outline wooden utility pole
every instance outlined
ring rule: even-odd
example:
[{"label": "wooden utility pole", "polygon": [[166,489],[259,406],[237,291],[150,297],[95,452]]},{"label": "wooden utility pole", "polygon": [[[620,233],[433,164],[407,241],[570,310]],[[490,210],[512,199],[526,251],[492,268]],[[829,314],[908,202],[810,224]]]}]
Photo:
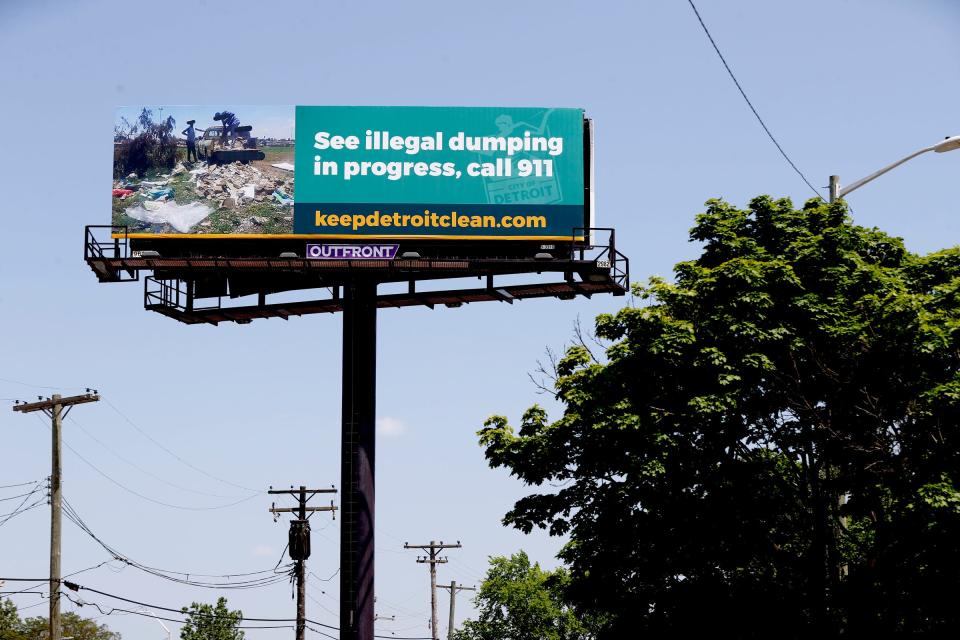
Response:
[{"label": "wooden utility pole", "polygon": [[455,621],[455,604],[457,591],[476,591],[475,587],[466,587],[461,585],[457,585],[456,581],[451,581],[450,585],[439,585],[440,588],[449,590],[450,594],[449,622],[448,629],[448,640],[453,640]]},{"label": "wooden utility pole", "polygon": [[330,506],[314,507],[308,507],[307,502],[315,495],[321,493],[336,493],[336,489],[332,487],[328,489],[308,489],[302,484],[299,489],[275,490],[270,486],[268,494],[288,494],[296,496],[299,504],[295,508],[276,507],[274,502],[269,510],[277,518],[279,513],[295,513],[297,517],[290,522],[289,537],[289,555],[295,562],[295,575],[297,582],[297,609],[296,640],[305,640],[306,610],[305,611],[306,581],[305,561],[310,557],[310,530],[307,513],[322,511],[334,512],[334,519],[336,508],[331,500]]},{"label": "wooden utility pole", "polygon": [[61,480],[62,422],[74,405],[99,401],[99,396],[95,390],[92,392],[88,389],[86,394],[66,397],[55,394],[46,399],[39,397],[37,402],[23,403],[19,401],[13,406],[13,410],[25,414],[42,410],[52,420],[52,466],[50,482],[51,526],[50,533],[49,619],[49,640],[61,640],[62,635],[60,609],[61,555],[61,522],[62,485]]},{"label": "wooden utility pole", "polygon": [[462,546],[459,541],[455,544],[444,544],[442,541],[438,544],[432,541],[427,545],[411,545],[407,543],[403,544],[405,549],[422,549],[427,551],[428,556],[417,556],[417,562],[422,563],[429,564],[430,569],[431,591],[431,631],[433,640],[439,640],[436,589],[436,565],[442,563],[448,562],[447,557],[439,557],[439,552],[444,549],[451,548],[461,548]]}]

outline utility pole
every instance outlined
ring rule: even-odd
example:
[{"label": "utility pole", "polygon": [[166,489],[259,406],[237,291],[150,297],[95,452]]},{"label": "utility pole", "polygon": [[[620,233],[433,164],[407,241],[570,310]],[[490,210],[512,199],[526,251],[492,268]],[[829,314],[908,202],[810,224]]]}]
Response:
[{"label": "utility pole", "polygon": [[476,591],[475,587],[466,587],[461,585],[457,585],[456,581],[451,581],[450,585],[439,585],[440,588],[449,590],[450,594],[450,606],[449,615],[448,636],[448,640],[453,640],[454,629],[455,625],[455,604],[457,591]]},{"label": "utility pole", "polygon": [[439,552],[444,549],[453,548],[461,548],[462,546],[459,541],[455,544],[444,544],[442,541],[438,544],[432,541],[427,545],[411,545],[407,543],[403,544],[405,549],[422,549],[427,551],[428,556],[417,556],[417,562],[422,563],[429,564],[430,569],[431,591],[431,631],[433,640],[439,640],[436,592],[436,565],[448,562],[447,557],[439,557]]},{"label": "utility pole", "polygon": [[278,494],[287,494],[294,495],[298,501],[298,506],[293,508],[271,506],[269,512],[274,514],[275,522],[280,513],[296,513],[296,519],[290,521],[288,545],[289,555],[295,562],[295,575],[297,583],[297,609],[296,640],[305,640],[306,609],[305,611],[306,581],[305,561],[310,557],[310,530],[307,512],[328,511],[333,512],[334,519],[336,508],[331,500],[330,506],[314,507],[308,507],[307,502],[315,495],[321,493],[336,493],[336,489],[332,487],[328,489],[308,489],[302,484],[299,489],[275,490],[270,486],[268,493],[273,495]]},{"label": "utility pole", "polygon": [[839,199],[840,185],[839,180],[839,176],[835,175],[831,175],[829,178],[829,202],[832,203]]},{"label": "utility pole", "polygon": [[60,609],[61,555],[61,529],[62,517],[61,513],[62,493],[61,480],[62,422],[74,405],[100,401],[96,390],[87,389],[85,394],[66,397],[57,394],[45,399],[40,395],[37,402],[25,403],[17,401],[12,410],[23,414],[41,411],[52,419],[52,468],[50,482],[51,525],[50,533],[49,619],[49,640],[60,640],[62,635]]}]

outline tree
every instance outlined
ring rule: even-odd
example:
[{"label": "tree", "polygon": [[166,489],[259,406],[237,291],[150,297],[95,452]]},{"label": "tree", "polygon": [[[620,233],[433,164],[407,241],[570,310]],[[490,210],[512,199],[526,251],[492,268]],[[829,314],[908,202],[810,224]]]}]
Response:
[{"label": "tree", "polygon": [[122,118],[122,123],[114,128],[114,175],[118,178],[133,172],[145,177],[150,170],[172,169],[176,161],[177,149],[177,141],[174,135],[175,120],[171,115],[159,122],[154,122],[152,110],[144,108],[135,123],[130,123],[126,118]]},{"label": "tree", "polygon": [[[12,601],[5,599],[0,602],[0,640],[42,640],[49,637],[49,619],[45,617],[33,617],[22,620],[16,607]],[[93,620],[83,618],[72,612],[68,612],[61,615],[62,636],[76,640],[120,640],[120,634],[112,631],[105,625],[99,625]]]},{"label": "tree", "polygon": [[542,570],[538,564],[531,564],[526,552],[521,551],[508,558],[502,556],[490,558],[490,567],[475,600],[479,610],[478,621],[468,620],[455,636],[455,640],[586,640],[593,637],[562,599],[562,595],[569,581],[569,575],[562,567],[552,572]]},{"label": "tree", "polygon": [[0,640],[24,640],[22,625],[18,610],[14,603],[9,599],[2,599],[0,602]]},{"label": "tree", "polygon": [[[93,620],[83,618],[72,612],[66,612],[61,615],[61,621],[62,637],[77,640],[120,640],[120,634],[112,631],[105,625],[99,625]],[[23,620],[22,631],[24,640],[43,640],[49,638],[49,620],[45,617],[34,617]]]},{"label": "tree", "polygon": [[809,202],[799,211],[788,201],[759,197],[744,211],[715,199],[697,220],[690,239],[702,243],[701,257],[675,266],[675,283],[656,278],[634,290],[646,303],[597,318],[595,332],[606,351],[598,356],[583,339],[556,364],[555,390],[565,412],[554,422],[536,405],[524,414],[518,434],[501,415],[490,418],[479,433],[488,461],[533,486],[560,485],[520,499],[504,521],[528,533],[534,526],[571,537],[559,555],[570,565],[569,599],[577,608],[604,617],[600,638],[634,637],[638,633],[710,633],[734,637],[939,633],[960,627],[960,611],[951,600],[960,587],[960,252],[956,247],[921,257],[906,251],[900,239],[852,224],[843,203]]},{"label": "tree", "polygon": [[180,610],[187,615],[187,619],[181,629],[180,636],[182,640],[243,640],[244,632],[236,627],[243,621],[242,611],[238,610],[232,611],[227,608],[227,599],[221,596],[217,601],[216,605],[204,604],[194,602],[189,607],[184,607]]}]

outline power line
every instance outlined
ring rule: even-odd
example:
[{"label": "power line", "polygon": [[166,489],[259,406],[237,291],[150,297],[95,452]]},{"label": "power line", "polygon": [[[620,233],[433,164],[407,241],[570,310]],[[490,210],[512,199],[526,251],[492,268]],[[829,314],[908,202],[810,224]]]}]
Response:
[{"label": "power line", "polygon": [[[40,587],[45,586],[49,583],[49,578],[44,578],[43,580],[37,581],[34,585],[18,591],[6,592],[0,592],[1,593],[9,595],[20,594],[31,594],[42,595],[44,592],[38,592],[33,590]],[[64,578],[70,577],[89,571],[96,569],[114,560],[111,559],[92,566],[69,573],[64,576]],[[28,579],[17,579],[11,578],[10,581],[23,581]]]},{"label": "power line", "polygon": [[34,595],[42,595],[44,592],[38,592],[34,590],[47,584],[47,579],[32,586],[16,591],[6,591],[0,592],[5,595],[29,594]]},{"label": "power line", "polygon": [[201,468],[194,465],[187,461],[155,439],[115,406],[111,401],[105,400],[106,404],[110,407],[132,427],[151,442],[168,454],[186,466],[193,470],[219,482],[257,494],[263,494],[266,492],[229,481],[214,475]]},{"label": "power line", "polygon": [[332,610],[325,606],[324,604],[309,593],[305,593],[306,597],[319,606],[325,611],[330,614],[336,616],[340,614]]},{"label": "power line", "polygon": [[[88,591],[106,597],[149,609],[175,613],[185,617],[190,615],[215,619],[221,617],[214,613],[193,612],[189,615],[178,609],[139,601],[78,584],[67,580],[61,580],[61,584],[73,592]],[[115,612],[120,612],[163,619],[167,621],[179,623],[186,622],[183,618],[178,619],[153,615],[147,612],[126,609],[118,607],[110,607],[108,611],[95,602],[77,601],[67,592],[63,595],[80,607],[88,605],[96,607],[103,615],[111,615]],[[278,623],[294,623],[295,619],[289,619],[250,617],[244,615],[240,621]],[[389,640],[432,640],[426,637],[404,637],[375,635],[374,638],[383,638]],[[0,580],[33,582],[44,581],[48,579],[0,577]],[[307,623],[336,631],[340,631],[339,627],[308,619]],[[294,628],[293,624],[287,624],[282,626],[261,626],[243,627],[239,625],[235,628]]]},{"label": "power line", "polygon": [[40,385],[32,384],[11,379],[0,378],[0,382],[4,382],[17,385],[41,389],[56,390],[62,389],[71,390],[79,390],[83,388],[79,387],[59,387]]},{"label": "power line", "polygon": [[820,200],[825,200],[822,196],[785,152],[783,148],[774,136],[748,97],[723,55],[701,16],[693,0],[688,1],[705,33],[731,78],[752,112],[770,139],[783,157],[793,169]]},{"label": "power line", "polygon": [[[97,536],[83,520],[69,502],[64,499],[64,512],[69,520],[75,524],[117,560],[151,575],[173,582],[190,586],[219,589],[236,589],[257,588],[283,582],[288,580],[290,564],[286,565],[279,571],[279,564],[273,569],[252,572],[225,574],[207,574],[169,570],[152,567],[136,561],[121,553]],[[224,581],[205,581],[191,580],[191,576],[195,578],[220,578]],[[245,580],[231,581],[232,578],[251,578]],[[250,576],[261,576],[256,578]]]},{"label": "power line", "polygon": [[334,636],[327,633],[311,627],[307,624],[306,629],[312,632],[323,636],[327,638],[331,638],[333,640],[339,640],[338,636]]},{"label": "power line", "polygon": [[4,521],[0,521],[0,526],[2,526],[12,519],[30,511],[35,508],[41,506],[46,503],[47,500],[45,496],[25,508],[18,508],[17,510],[4,514],[0,514],[0,517],[4,517]]},{"label": "power line", "polygon": [[18,498],[20,498],[26,496],[30,496],[34,494],[39,489],[35,489],[35,490],[27,493],[21,494],[14,496],[4,498],[0,498],[0,502],[11,500]]},{"label": "power line", "polygon": [[210,497],[234,499],[239,496],[233,495],[214,494],[179,485],[151,472],[140,465],[126,458],[98,438],[85,428],[75,418],[71,417],[68,419],[75,424],[81,431],[118,459],[142,473],[149,476],[162,483],[180,490]]},{"label": "power line", "polygon": [[341,572],[339,567],[334,573],[327,578],[321,578],[311,571],[309,575],[313,577],[317,580],[323,582],[328,582],[338,575]]},{"label": "power line", "polygon": [[[182,624],[188,621],[183,619],[178,619],[157,615],[147,612],[115,607],[111,607],[106,610],[98,603],[75,598],[64,592],[65,597],[78,607],[88,606],[87,605],[95,607],[103,616],[108,616],[113,615],[118,612],[146,617]],[[233,628],[240,629],[287,629],[292,628],[292,625],[233,625]]]},{"label": "power line", "polygon": [[34,480],[34,481],[22,483],[7,485],[0,486],[0,489],[14,488],[31,485],[37,484],[43,480]]},{"label": "power line", "polygon": [[9,577],[0,577],[0,580],[8,582],[38,582],[43,583],[49,581],[49,577],[37,578],[31,578]]},{"label": "power line", "polygon": [[[150,604],[103,591],[64,580],[63,585],[74,591],[85,590],[106,597],[122,601],[127,603],[158,610],[182,614],[182,610],[178,608],[172,608],[161,605]],[[244,615],[242,619],[253,622],[295,622],[295,619],[284,619],[270,618],[250,617]],[[205,617],[216,618],[221,617],[214,613],[209,614],[200,612],[194,612],[193,615]]]},{"label": "power line", "polygon": [[[227,504],[204,507],[195,507],[170,503],[153,498],[143,494],[124,485],[101,470],[83,456],[67,442],[64,440],[63,445],[98,474],[121,489],[135,496],[147,501],[158,505],[181,510],[194,511],[219,510],[237,505],[257,497],[257,494],[252,494],[248,497]],[[38,420],[43,420],[36,416]]]}]

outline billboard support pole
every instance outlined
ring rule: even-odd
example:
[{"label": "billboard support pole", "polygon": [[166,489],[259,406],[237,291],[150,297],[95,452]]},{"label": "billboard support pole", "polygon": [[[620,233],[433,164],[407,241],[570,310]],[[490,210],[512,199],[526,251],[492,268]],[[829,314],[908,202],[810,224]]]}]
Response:
[{"label": "billboard support pole", "polygon": [[340,595],[340,618],[341,640],[374,640],[374,504],[376,371],[376,334],[377,282],[372,279],[354,277],[344,286],[343,321],[341,482],[342,499]]}]

